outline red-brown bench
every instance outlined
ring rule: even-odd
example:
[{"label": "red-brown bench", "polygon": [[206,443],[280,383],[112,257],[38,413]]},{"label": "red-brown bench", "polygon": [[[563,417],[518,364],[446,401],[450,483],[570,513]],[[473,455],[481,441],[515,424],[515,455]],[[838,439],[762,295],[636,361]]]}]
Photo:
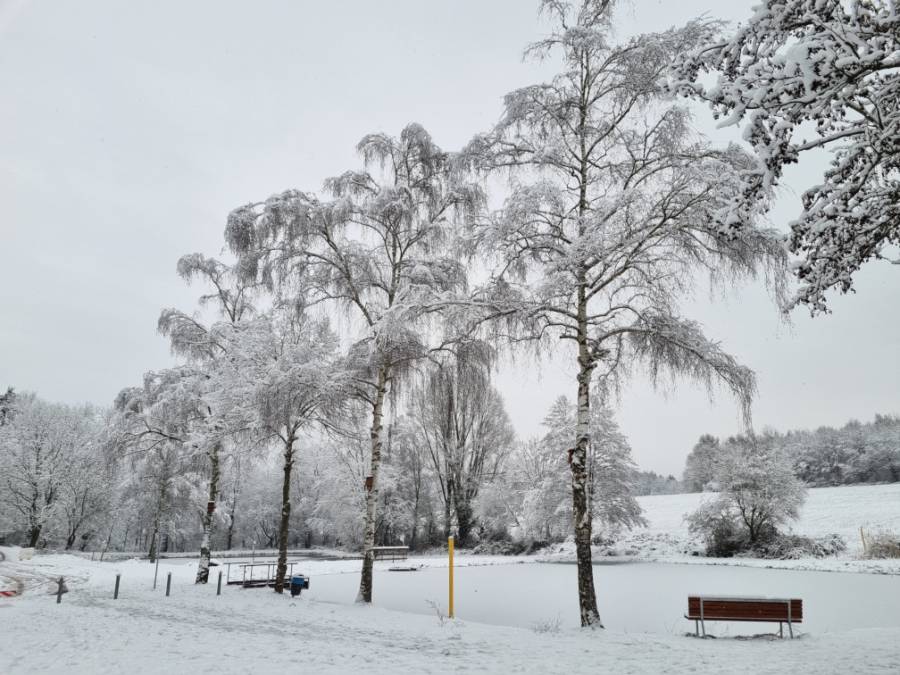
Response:
[{"label": "red-brown bench", "polygon": [[712,596],[688,596],[688,611],[684,617],[695,622],[695,634],[699,636],[702,627],[703,636],[706,636],[705,621],[736,621],[775,622],[779,623],[779,633],[783,638],[783,624],[787,623],[791,639],[793,636],[793,624],[801,623],[803,618],[802,599],[779,599],[775,598]]}]

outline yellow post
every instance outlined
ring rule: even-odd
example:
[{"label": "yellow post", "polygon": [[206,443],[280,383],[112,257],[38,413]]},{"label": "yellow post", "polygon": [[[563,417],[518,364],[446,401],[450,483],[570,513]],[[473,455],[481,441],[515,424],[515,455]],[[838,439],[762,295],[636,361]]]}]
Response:
[{"label": "yellow post", "polygon": [[454,547],[454,536],[449,536],[448,541],[449,569],[449,606],[448,613],[450,619],[454,618],[454,569],[453,565]]}]

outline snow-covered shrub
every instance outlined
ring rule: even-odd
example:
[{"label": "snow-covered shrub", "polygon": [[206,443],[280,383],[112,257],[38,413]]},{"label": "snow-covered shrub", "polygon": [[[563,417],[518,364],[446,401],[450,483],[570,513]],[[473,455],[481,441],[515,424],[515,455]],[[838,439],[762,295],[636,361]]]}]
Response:
[{"label": "snow-covered shrub", "polygon": [[549,543],[544,541],[524,540],[507,540],[503,541],[487,541],[480,543],[474,547],[473,553],[487,555],[524,555],[535,553],[547,547]]},{"label": "snow-covered shrub", "polygon": [[811,557],[822,558],[835,555],[846,550],[847,546],[846,541],[839,534],[834,534],[812,538],[798,535],[786,534],[778,534],[770,540],[759,544],[752,548],[751,554],[755,557],[770,559],[795,559]]},{"label": "snow-covered shrub", "polygon": [[883,531],[877,533],[869,538],[867,536],[866,547],[866,556],[870,558],[882,559],[887,558],[900,558],[900,535],[893,532]]},{"label": "snow-covered shrub", "polygon": [[[713,557],[731,557],[751,549],[755,545],[751,541],[746,527],[742,525],[739,515],[721,496],[717,499],[704,503],[693,513],[686,518],[691,533],[700,536],[704,541],[707,555]],[[761,543],[771,541],[777,534],[773,527],[757,532],[756,542]]]},{"label": "snow-covered shrub", "polygon": [[560,632],[561,622],[561,618],[558,616],[554,617],[556,618],[536,621],[532,625],[532,629],[535,633],[542,634],[556,634]]}]

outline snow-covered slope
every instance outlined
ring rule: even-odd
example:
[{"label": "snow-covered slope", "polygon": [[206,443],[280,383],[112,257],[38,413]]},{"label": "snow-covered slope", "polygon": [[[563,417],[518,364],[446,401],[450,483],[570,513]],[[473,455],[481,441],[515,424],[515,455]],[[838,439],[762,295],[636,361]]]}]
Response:
[{"label": "snow-covered slope", "polygon": [[[746,558],[711,559],[700,555],[703,545],[690,536],[685,519],[704,500],[714,497],[712,493],[646,496],[638,498],[649,525],[627,533],[611,547],[597,547],[597,556],[618,556],[643,560],[705,564],[725,564],[802,569],[900,574],[900,560],[867,560],[862,558],[861,527],[869,534],[882,530],[900,533],[900,483],[880,485],[836,487],[810,489],[799,519],[791,528],[794,533],[811,537],[838,534],[847,542],[847,551],[835,557],[821,559],[809,558],[794,560],[761,560]],[[566,559],[573,556],[573,547],[568,543],[552,549],[544,558]]]}]

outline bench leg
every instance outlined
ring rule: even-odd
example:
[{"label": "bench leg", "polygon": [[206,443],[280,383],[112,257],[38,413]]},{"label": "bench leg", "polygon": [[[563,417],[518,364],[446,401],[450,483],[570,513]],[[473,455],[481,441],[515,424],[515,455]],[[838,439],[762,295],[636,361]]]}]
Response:
[{"label": "bench leg", "polygon": [[794,638],[793,633],[792,626],[792,622],[789,621],[788,623],[790,638],[792,639]]},{"label": "bench leg", "polygon": [[699,629],[699,620],[695,620],[695,636],[698,637],[699,637],[700,632]]},{"label": "bench leg", "polygon": [[704,638],[706,637],[705,626],[705,621],[701,620],[701,624],[703,636]]},{"label": "bench leg", "polygon": [[782,638],[783,638],[783,623],[781,622],[779,622],[779,637]]}]

